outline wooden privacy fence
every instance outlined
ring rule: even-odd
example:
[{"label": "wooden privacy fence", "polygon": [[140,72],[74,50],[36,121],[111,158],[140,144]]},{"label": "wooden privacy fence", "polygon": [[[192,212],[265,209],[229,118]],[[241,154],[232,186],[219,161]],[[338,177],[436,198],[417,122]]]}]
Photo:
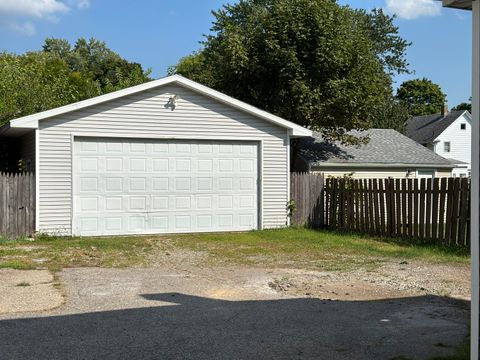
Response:
[{"label": "wooden privacy fence", "polygon": [[323,193],[324,183],[324,178],[322,174],[302,173],[291,173],[291,197],[294,201],[296,208],[291,217],[291,224],[298,226],[307,226],[315,228],[320,228],[324,226],[323,218],[324,206],[324,197]]},{"label": "wooden privacy fence", "polygon": [[325,186],[325,196],[324,223],[327,228],[355,231],[384,236],[397,236],[415,239],[425,242],[437,242],[449,245],[469,246],[470,216],[470,181],[466,178],[436,178],[434,179],[364,179],[360,180],[340,179],[327,179]]},{"label": "wooden privacy fence", "polygon": [[13,174],[0,173],[0,236],[15,238],[33,234],[35,230],[35,176],[33,173]]}]

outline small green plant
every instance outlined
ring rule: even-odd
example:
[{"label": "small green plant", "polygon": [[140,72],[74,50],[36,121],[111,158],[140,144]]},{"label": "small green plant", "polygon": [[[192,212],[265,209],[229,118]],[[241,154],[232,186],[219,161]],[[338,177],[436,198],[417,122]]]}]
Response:
[{"label": "small green plant", "polygon": [[22,287],[26,287],[30,286],[30,283],[24,281],[19,283],[15,286]]},{"label": "small green plant", "polygon": [[21,173],[23,173],[27,171],[26,161],[22,159],[21,158],[18,162],[18,171]]},{"label": "small green plant", "polygon": [[287,211],[287,215],[290,219],[296,211],[297,209],[296,202],[292,199],[288,201],[286,207]]}]

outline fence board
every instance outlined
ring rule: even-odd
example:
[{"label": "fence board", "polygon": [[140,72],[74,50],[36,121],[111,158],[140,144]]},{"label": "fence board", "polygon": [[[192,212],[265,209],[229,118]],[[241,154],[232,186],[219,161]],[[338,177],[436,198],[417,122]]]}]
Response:
[{"label": "fence board", "polygon": [[468,178],[462,178],[460,185],[460,195],[459,199],[460,203],[459,220],[459,224],[458,245],[466,245],[466,228],[468,221],[467,217],[468,213],[468,209],[466,205],[468,202]]},{"label": "fence board", "polygon": [[35,175],[30,173],[16,174],[0,173],[0,236],[11,238],[18,238],[24,236],[28,236],[33,234],[35,230]]},{"label": "fence board", "polygon": [[291,199],[295,201],[296,210],[291,217],[291,222],[293,225],[302,226],[306,225],[315,228],[319,228],[323,226],[324,220],[324,210],[325,206],[324,189],[324,178],[322,174],[300,173],[292,173],[291,180]]},{"label": "fence board", "polygon": [[379,186],[380,206],[380,227],[381,225],[380,231],[381,235],[385,235],[388,233],[385,227],[386,223],[387,223],[386,218],[385,198],[386,196],[384,179],[379,179]]},{"label": "fence board", "polygon": [[[293,173],[291,181],[291,195],[297,206],[297,210],[290,219],[293,225],[305,225],[316,228],[328,227],[326,228],[357,231],[376,235],[398,237],[407,237],[424,241],[438,242],[454,246],[469,246],[470,207],[470,184],[469,179],[361,179],[354,180],[331,178],[325,180],[321,174]],[[17,215],[12,211],[18,204],[11,208],[0,207],[0,225],[19,229],[33,229],[34,221],[30,225],[29,214],[35,214],[34,202],[22,213],[17,211]],[[12,202],[12,191],[19,191],[12,184],[24,189],[28,181],[10,176],[0,177],[0,185],[6,189],[0,195],[0,201]],[[34,193],[29,195],[28,190],[13,196],[20,199],[34,199]],[[10,219],[14,219],[13,225]],[[34,185],[30,182],[33,190]]]},{"label": "fence board", "polygon": [[425,238],[428,240],[432,239],[431,238],[431,227],[430,229],[431,223],[431,210],[432,184],[432,180],[430,177],[426,182],[426,220],[425,227],[426,233]]},{"label": "fence board", "polygon": [[460,182],[460,178],[455,178],[454,181],[453,190],[452,203],[451,226],[451,234],[450,238],[452,242],[453,245],[457,244],[458,238],[458,223],[459,213],[458,215],[459,207],[459,200]]},{"label": "fence board", "polygon": [[419,215],[419,239],[422,241],[426,240],[425,239],[425,194],[426,184],[425,180],[427,179],[421,178],[420,181],[419,202],[420,206]]},{"label": "fence board", "polygon": [[439,240],[441,243],[446,242],[445,229],[445,221],[446,217],[445,210],[446,203],[447,187],[447,178],[442,178],[440,181],[440,200],[439,221],[438,227],[439,235]]},{"label": "fence board", "polygon": [[433,179],[432,190],[432,241],[435,242],[437,241],[438,227],[438,211],[439,189],[439,180],[440,179],[437,178]]},{"label": "fence board", "polygon": [[406,191],[407,192],[408,206],[407,210],[408,216],[408,237],[413,237],[413,184],[412,179],[407,179],[408,185],[408,187]]}]

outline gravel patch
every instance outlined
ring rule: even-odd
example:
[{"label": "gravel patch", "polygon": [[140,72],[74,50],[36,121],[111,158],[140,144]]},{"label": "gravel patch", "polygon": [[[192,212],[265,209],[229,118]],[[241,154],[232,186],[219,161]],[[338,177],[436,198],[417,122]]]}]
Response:
[{"label": "gravel patch", "polygon": [[0,269],[0,314],[41,311],[53,309],[63,304],[64,299],[59,289],[55,286],[53,274],[46,270],[24,270]]}]

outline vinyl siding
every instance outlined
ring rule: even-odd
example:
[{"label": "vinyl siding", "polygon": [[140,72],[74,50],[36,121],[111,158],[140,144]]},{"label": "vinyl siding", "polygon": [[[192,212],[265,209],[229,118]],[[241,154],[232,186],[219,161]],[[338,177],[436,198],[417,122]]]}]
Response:
[{"label": "vinyl siding", "polygon": [[[456,120],[435,139],[435,152],[441,156],[446,158],[458,160],[468,163],[468,169],[470,169],[471,157],[471,124],[469,119],[464,114]],[[444,152],[444,142],[450,142],[450,152]],[[461,131],[461,123],[466,124],[466,129]]]},{"label": "vinyl siding", "polygon": [[[351,174],[353,178],[359,179],[380,178],[406,178],[407,168],[392,169],[388,170],[384,169],[366,168],[362,169],[342,168],[323,168],[321,169],[314,169],[313,173],[314,172],[319,173],[319,172],[324,173],[325,176],[338,177]],[[436,173],[437,177],[451,177],[451,170],[438,169]],[[416,178],[416,168],[410,168],[411,173],[407,178]]]},{"label": "vinyl siding", "polygon": [[[287,130],[177,85],[168,85],[52,118],[40,121],[39,148],[40,157],[39,170],[39,232],[71,234],[72,210],[72,146],[73,136],[119,137],[136,138],[178,138],[224,140],[261,140],[263,161],[262,168],[262,179],[258,182],[263,185],[261,209],[263,208],[263,227],[268,228],[284,226],[286,222],[286,210],[288,179],[287,159],[288,153],[288,135]],[[171,95],[179,96],[174,110],[165,107]]]}]

